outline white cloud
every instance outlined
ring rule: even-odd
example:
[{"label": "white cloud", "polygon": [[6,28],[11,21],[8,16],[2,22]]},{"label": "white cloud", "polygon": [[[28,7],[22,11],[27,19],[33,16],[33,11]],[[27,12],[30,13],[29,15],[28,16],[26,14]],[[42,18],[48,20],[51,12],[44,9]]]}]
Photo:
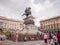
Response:
[{"label": "white cloud", "polygon": [[26,0],[0,0],[0,16],[3,16],[15,19],[23,19],[21,18],[22,16],[21,15],[23,14],[25,9],[29,4],[28,2],[30,1]]},{"label": "white cloud", "polygon": [[55,8],[55,3],[56,5],[59,1],[60,3],[60,1],[54,0],[53,1],[52,3],[51,0],[42,0],[45,2],[43,3],[39,3],[37,4],[33,2],[38,0],[29,0],[31,1],[31,5],[33,12],[33,14],[36,18],[35,22],[38,24],[35,24],[39,26],[39,22],[40,20],[44,20],[52,17],[60,15],[60,8]]}]

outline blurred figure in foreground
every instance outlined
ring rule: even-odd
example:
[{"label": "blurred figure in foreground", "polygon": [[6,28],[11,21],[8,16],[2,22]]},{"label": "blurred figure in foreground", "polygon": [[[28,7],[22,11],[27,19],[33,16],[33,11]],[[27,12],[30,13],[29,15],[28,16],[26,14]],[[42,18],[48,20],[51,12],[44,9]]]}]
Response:
[{"label": "blurred figure in foreground", "polygon": [[54,45],[58,45],[58,42],[57,37],[54,33],[53,38]]},{"label": "blurred figure in foreground", "polygon": [[54,34],[51,34],[50,40],[50,44],[53,45],[54,45],[54,43],[53,38]]},{"label": "blurred figure in foreground", "polygon": [[48,42],[47,43],[48,35],[46,34],[44,34],[44,41],[46,45]]},{"label": "blurred figure in foreground", "polygon": [[6,37],[2,32],[0,35],[0,45],[4,45],[4,41],[6,38]]},{"label": "blurred figure in foreground", "polygon": [[58,31],[57,36],[58,41],[59,45],[60,45],[60,31]]},{"label": "blurred figure in foreground", "polygon": [[52,35],[49,31],[49,43],[51,43],[52,39]]}]

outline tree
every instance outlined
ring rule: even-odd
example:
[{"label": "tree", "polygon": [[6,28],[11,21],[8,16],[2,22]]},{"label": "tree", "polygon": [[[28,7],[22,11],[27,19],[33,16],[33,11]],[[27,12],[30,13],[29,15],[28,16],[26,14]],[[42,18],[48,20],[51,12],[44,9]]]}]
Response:
[{"label": "tree", "polygon": [[1,27],[0,29],[0,33],[2,33],[3,32]]},{"label": "tree", "polygon": [[4,32],[4,33],[7,37],[7,39],[11,39],[11,36],[12,32]]}]

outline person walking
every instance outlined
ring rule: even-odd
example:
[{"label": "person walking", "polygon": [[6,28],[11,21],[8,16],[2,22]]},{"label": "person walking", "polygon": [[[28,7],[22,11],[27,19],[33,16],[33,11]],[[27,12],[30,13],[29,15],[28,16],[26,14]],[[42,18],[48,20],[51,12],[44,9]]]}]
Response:
[{"label": "person walking", "polygon": [[52,34],[50,32],[49,34],[49,43],[51,43],[52,38]]},{"label": "person walking", "polygon": [[54,33],[53,38],[54,45],[58,45],[58,42],[57,37]]},{"label": "person walking", "polygon": [[0,45],[4,45],[5,36],[2,32],[0,35]]},{"label": "person walking", "polygon": [[48,35],[46,34],[44,34],[44,41],[46,45],[48,42],[47,43]]},{"label": "person walking", "polygon": [[50,44],[53,45],[54,45],[53,36],[55,34],[51,34],[50,37]]},{"label": "person walking", "polygon": [[60,31],[59,30],[57,34],[58,44],[60,45]]},{"label": "person walking", "polygon": [[3,45],[2,38],[0,34],[0,45]]}]

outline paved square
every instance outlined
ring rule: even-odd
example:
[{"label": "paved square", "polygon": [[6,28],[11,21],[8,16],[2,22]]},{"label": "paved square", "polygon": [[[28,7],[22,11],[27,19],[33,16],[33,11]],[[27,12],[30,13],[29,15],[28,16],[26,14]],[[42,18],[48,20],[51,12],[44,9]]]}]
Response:
[{"label": "paved square", "polygon": [[[15,42],[6,40],[5,43],[5,45],[45,45],[43,40],[37,41],[32,41],[20,42]],[[49,45],[51,44],[46,44]]]}]

